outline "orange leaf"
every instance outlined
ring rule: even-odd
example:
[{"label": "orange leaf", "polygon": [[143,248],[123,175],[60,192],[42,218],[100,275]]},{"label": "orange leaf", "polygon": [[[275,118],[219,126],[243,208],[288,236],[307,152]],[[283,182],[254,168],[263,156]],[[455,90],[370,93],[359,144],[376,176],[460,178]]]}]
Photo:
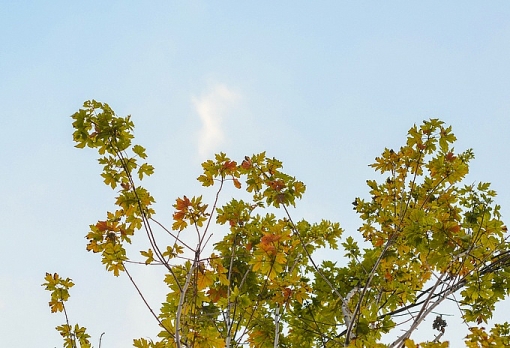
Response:
[{"label": "orange leaf", "polygon": [[453,233],[458,233],[460,230],[460,225],[456,225],[449,228],[449,230]]},{"label": "orange leaf", "polygon": [[190,200],[185,196],[183,196],[183,199],[179,198],[177,198],[175,208],[178,210],[183,210],[187,209],[190,205]]},{"label": "orange leaf", "polygon": [[226,289],[224,288],[217,289],[211,288],[209,289],[208,289],[207,293],[212,302],[215,303],[221,299],[222,297],[226,297]]},{"label": "orange leaf", "polygon": [[185,216],[185,212],[181,211],[178,211],[173,214],[173,219],[176,220],[182,220]]},{"label": "orange leaf", "polygon": [[384,244],[384,240],[381,238],[377,238],[374,243],[374,246],[382,246]]},{"label": "orange leaf", "polygon": [[393,280],[393,276],[388,272],[386,272],[384,276],[386,280],[391,281]]},{"label": "orange leaf", "polygon": [[261,239],[261,244],[267,244],[280,240],[282,236],[281,235],[269,234],[265,234]]},{"label": "orange leaf", "polygon": [[241,166],[243,169],[247,169],[251,168],[252,164],[251,159],[247,156],[245,156],[245,158],[242,163]]},{"label": "orange leaf", "polygon": [[276,249],[273,245],[269,244],[262,244],[261,242],[260,246],[262,250],[263,249],[268,255],[272,255],[276,254]]},{"label": "orange leaf", "polygon": [[285,184],[283,180],[275,180],[273,181],[268,181],[267,184],[269,186],[276,191],[281,191],[285,186]]},{"label": "orange leaf", "polygon": [[449,162],[450,162],[456,159],[456,156],[453,156],[455,155],[451,152],[450,152],[446,155],[445,160]]},{"label": "orange leaf", "polygon": [[99,231],[103,232],[107,230],[108,230],[108,225],[106,221],[98,221],[96,225],[96,229],[97,227]]},{"label": "orange leaf", "polygon": [[235,170],[237,166],[237,163],[234,161],[226,161],[223,165],[223,169],[226,171],[230,172]]}]

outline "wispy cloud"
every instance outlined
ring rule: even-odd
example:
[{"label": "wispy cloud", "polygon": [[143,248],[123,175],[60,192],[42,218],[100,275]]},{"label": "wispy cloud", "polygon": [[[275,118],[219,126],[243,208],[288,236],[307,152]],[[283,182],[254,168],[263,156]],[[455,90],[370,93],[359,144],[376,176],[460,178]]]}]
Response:
[{"label": "wispy cloud", "polygon": [[206,158],[219,150],[218,148],[225,142],[225,135],[222,126],[223,122],[228,114],[228,110],[235,105],[239,98],[239,94],[222,84],[216,84],[206,93],[200,97],[193,97],[193,103],[201,121],[202,125],[198,135],[198,152],[201,158]]}]

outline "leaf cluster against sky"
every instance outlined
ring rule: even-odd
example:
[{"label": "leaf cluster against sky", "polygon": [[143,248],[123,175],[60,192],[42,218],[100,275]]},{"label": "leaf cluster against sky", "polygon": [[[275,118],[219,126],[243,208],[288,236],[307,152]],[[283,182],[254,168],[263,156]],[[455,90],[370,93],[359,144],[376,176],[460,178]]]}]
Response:
[{"label": "leaf cluster against sky", "polygon": [[[158,197],[157,210],[171,222],[173,198],[200,191],[195,180],[201,169],[199,163],[220,150],[235,158],[263,151],[284,161],[286,170],[307,184],[307,193],[297,210],[311,221],[326,218],[340,221],[349,234],[361,224],[352,210],[351,200],[366,193],[365,180],[375,176],[368,166],[384,147],[398,147],[411,124],[438,117],[454,127],[457,151],[473,148],[475,155],[467,181],[490,181],[501,202],[510,201],[507,174],[510,168],[509,112],[510,68],[508,64],[510,31],[510,6],[505,2],[445,2],[379,4],[375,2],[344,4],[325,2],[318,4],[289,2],[246,5],[235,1],[214,6],[202,1],[141,3],[126,1],[75,3],[60,1],[49,3],[31,1],[23,3],[3,2],[0,6],[0,86],[1,172],[1,229],[4,242],[0,244],[0,345],[5,346],[57,346],[60,341],[52,329],[61,321],[48,319],[47,295],[40,286],[40,277],[51,270],[73,277],[72,310],[97,338],[105,330],[104,344],[130,345],[131,336],[143,336],[152,325],[139,325],[139,318],[150,319],[134,293],[118,291],[128,285],[127,280],[112,280],[84,249],[86,227],[110,208],[109,191],[98,179],[101,167],[92,165],[95,155],[78,155],[71,138],[70,116],[89,97],[109,102],[119,115],[132,114],[137,121],[137,138],[147,149],[158,174],[148,181],[148,188]],[[138,275],[149,283],[158,281],[158,275],[148,271]],[[102,312],[90,312],[87,302],[106,309]],[[149,286],[156,304],[162,295]],[[503,218],[510,216],[510,207],[502,205]],[[76,268],[84,271],[80,276],[73,275]],[[31,335],[19,335],[29,328]]]}]

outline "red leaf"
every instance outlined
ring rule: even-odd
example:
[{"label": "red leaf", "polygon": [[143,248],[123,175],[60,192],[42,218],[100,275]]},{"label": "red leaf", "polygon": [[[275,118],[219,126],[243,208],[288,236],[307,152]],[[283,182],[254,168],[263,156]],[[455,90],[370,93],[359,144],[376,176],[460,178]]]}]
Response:
[{"label": "red leaf", "polygon": [[247,169],[251,168],[252,164],[251,159],[247,156],[246,156],[241,165],[241,166],[243,169]]},{"label": "red leaf", "polygon": [[96,227],[99,231],[103,232],[109,229],[108,226],[107,222],[105,221],[98,221],[96,225]]},{"label": "red leaf", "polygon": [[179,198],[177,198],[175,208],[178,210],[186,210],[190,205],[190,200],[185,196],[183,196],[183,199]]},{"label": "red leaf", "polygon": [[451,152],[450,152],[445,156],[445,160],[449,162],[450,162],[456,159],[456,155],[455,157],[454,154]]},{"label": "red leaf", "polygon": [[230,172],[235,170],[237,166],[237,163],[234,161],[226,161],[223,165],[223,169],[226,171]]}]

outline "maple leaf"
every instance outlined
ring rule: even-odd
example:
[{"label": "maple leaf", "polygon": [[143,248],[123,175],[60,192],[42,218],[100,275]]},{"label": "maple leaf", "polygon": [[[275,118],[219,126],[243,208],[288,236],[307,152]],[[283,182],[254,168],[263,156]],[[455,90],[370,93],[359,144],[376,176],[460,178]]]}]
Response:
[{"label": "maple leaf", "polygon": [[261,239],[261,244],[267,244],[272,243],[281,239],[282,237],[281,235],[271,234],[264,234],[264,235]]},{"label": "maple leaf", "polygon": [[105,221],[98,221],[95,226],[96,226],[96,227],[99,231],[103,232],[109,229],[108,227],[108,223]]},{"label": "maple leaf", "polygon": [[245,156],[244,160],[242,162],[241,167],[244,169],[250,169],[252,167],[252,163],[251,159],[247,156]]},{"label": "maple leaf", "polygon": [[446,156],[445,155],[445,160],[449,162],[451,162],[457,158],[452,152],[448,152]]},{"label": "maple leaf", "polygon": [[177,230],[181,231],[185,229],[188,225],[186,221],[182,220],[177,220],[172,224],[172,228],[173,230]]},{"label": "maple leaf", "polygon": [[225,172],[230,173],[234,171],[237,167],[237,163],[234,161],[227,161],[223,163],[222,167]]},{"label": "maple leaf", "polygon": [[186,210],[190,205],[190,200],[185,196],[182,197],[184,198],[177,198],[176,203],[174,206],[177,210]]},{"label": "maple leaf", "polygon": [[226,289],[224,288],[214,289],[216,288],[211,288],[207,290],[207,294],[213,303],[215,303],[219,301],[222,298],[226,297],[227,293]]},{"label": "maple leaf", "polygon": [[216,275],[212,272],[207,270],[203,273],[199,272],[197,275],[197,288],[198,290],[202,290],[213,284],[216,278]]},{"label": "maple leaf", "polygon": [[140,251],[140,254],[145,257],[146,257],[146,261],[144,263],[147,265],[153,262],[154,260],[154,255],[152,249],[148,249],[148,251]]}]

